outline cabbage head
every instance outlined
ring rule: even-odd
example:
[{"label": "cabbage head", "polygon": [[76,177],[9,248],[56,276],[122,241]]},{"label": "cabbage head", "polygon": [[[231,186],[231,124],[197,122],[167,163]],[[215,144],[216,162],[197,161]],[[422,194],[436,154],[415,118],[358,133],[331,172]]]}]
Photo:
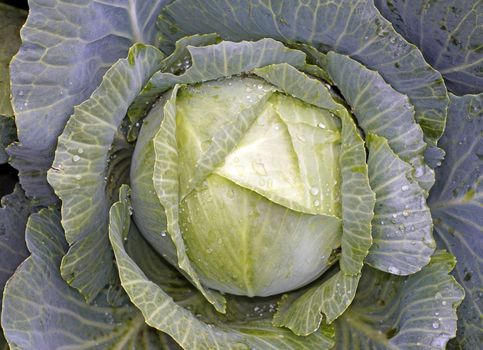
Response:
[{"label": "cabbage head", "polygon": [[29,0],[28,17],[18,36],[18,30],[28,14],[0,3],[0,17],[6,22],[0,86],[1,161],[18,170],[19,183],[2,201],[0,212],[0,282],[3,292],[0,347],[27,350],[74,349],[283,349],[445,349],[476,349],[482,341],[481,316],[482,149],[482,3],[474,0],[451,1],[357,0],[326,1],[146,0]]}]

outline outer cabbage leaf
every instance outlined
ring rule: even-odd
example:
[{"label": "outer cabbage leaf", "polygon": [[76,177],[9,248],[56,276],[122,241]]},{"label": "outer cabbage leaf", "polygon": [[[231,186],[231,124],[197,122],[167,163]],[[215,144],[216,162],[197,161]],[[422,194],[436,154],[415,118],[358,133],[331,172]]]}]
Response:
[{"label": "outer cabbage leaf", "polygon": [[62,275],[68,283],[80,290],[87,300],[92,301],[109,280],[112,270],[112,253],[108,244],[107,229],[107,216],[110,201],[107,181],[102,181],[104,176],[108,181],[108,165],[109,151],[119,127],[127,111],[128,107],[154,72],[158,69],[163,56],[161,52],[154,47],[137,44],[130,49],[127,59],[119,60],[105,75],[101,84],[95,91],[90,98],[75,108],[74,112],[58,141],[54,163],[48,174],[48,179],[62,202],[62,223],[70,248],[62,263]]},{"label": "outer cabbage leaf", "polygon": [[[28,217],[34,209],[19,185],[17,185],[13,193],[3,197],[1,201],[0,216],[0,289],[2,292],[2,297],[5,284],[12,275],[23,260],[29,256],[25,242],[25,229]],[[2,348],[2,341],[0,337],[0,348]],[[2,333],[0,327],[0,334]]]},{"label": "outer cabbage leaf", "polygon": [[[195,35],[182,38],[175,43],[175,50],[161,62],[161,71],[166,71],[170,73],[177,74],[186,70],[191,66],[189,46],[205,46],[218,43],[222,40],[217,34],[206,34],[204,35]],[[131,123],[135,123],[147,115],[153,105],[154,102],[159,96],[150,92],[152,88],[152,84],[148,83],[138,97],[132,103],[128,110],[128,115]]]},{"label": "outer cabbage leaf", "polygon": [[386,138],[394,152],[401,158],[415,168],[416,179],[425,190],[429,191],[434,182],[434,172],[424,163],[424,152],[427,144],[423,141],[423,133],[420,126],[415,120],[414,108],[410,103],[408,97],[393,89],[382,77],[379,73],[368,69],[356,61],[345,55],[329,52],[327,56],[327,69],[336,86],[340,89],[349,106],[357,118],[359,125],[366,134],[373,133]]},{"label": "outer cabbage leaf", "polygon": [[465,289],[466,295],[462,305],[458,310],[458,329],[457,338],[450,342],[450,348],[461,349],[476,349],[483,343],[483,330],[481,324],[483,312],[482,290],[483,250],[482,244],[483,220],[483,184],[482,179],[483,157],[483,94],[458,97],[452,95],[448,118],[448,123],[445,134],[441,141],[441,146],[446,152],[446,158],[441,167],[437,169],[437,180],[429,199],[430,206],[434,220],[436,237],[439,244],[456,256],[458,263],[453,273],[457,280]]},{"label": "outer cabbage leaf", "polygon": [[449,90],[458,95],[480,93],[483,85],[483,78],[481,74],[483,67],[483,58],[481,52],[483,29],[481,25],[483,18],[483,5],[481,1],[475,0],[460,0],[451,2],[420,0],[411,1],[397,0],[374,0],[375,4],[381,12],[394,26],[397,31],[409,41],[418,46],[428,63],[442,73]]},{"label": "outer cabbage leaf", "polygon": [[251,40],[269,37],[288,43],[297,42],[306,43],[322,51],[332,50],[349,56],[359,61],[367,67],[378,71],[385,80],[398,91],[407,95],[410,101],[415,107],[415,118],[424,131],[425,139],[431,146],[435,146],[444,129],[448,99],[441,75],[427,64],[417,48],[407,43],[378,12],[371,1],[363,0],[344,0],[336,2],[327,0],[318,0],[307,2],[292,0],[282,2],[219,0],[177,0],[164,8],[157,24],[164,36],[162,46],[168,50],[172,47],[175,40],[185,35],[216,32],[227,40]]},{"label": "outer cabbage leaf", "polygon": [[62,131],[75,106],[88,98],[100,82],[109,67],[118,59],[126,56],[128,49],[136,42],[151,44],[156,40],[155,20],[160,10],[169,0],[117,0],[109,1],[87,0],[77,2],[30,0],[29,5],[29,15],[21,33],[23,44],[11,64],[13,105],[19,130],[20,150],[14,150],[18,159],[14,165],[19,169],[21,182],[28,196],[36,197],[44,204],[54,203],[56,199],[46,180],[46,172],[52,163],[57,138]]},{"label": "outer cabbage leaf", "polygon": [[444,349],[449,339],[455,336],[456,330],[456,309],[464,297],[464,292],[461,287],[449,273],[454,267],[456,263],[455,258],[446,252],[440,251],[431,258],[431,263],[417,273],[407,277],[390,275],[366,266],[363,270],[361,279],[354,302],[344,314],[335,322],[336,330],[336,344],[335,349],[379,349],[383,350],[416,349]]},{"label": "outer cabbage leaf", "polygon": [[12,349],[26,350],[68,348],[72,349],[104,349],[108,348],[124,350],[141,348],[146,349],[159,349],[163,340],[162,335],[146,325],[142,316],[136,309],[128,305],[116,309],[107,305],[104,293],[99,297],[93,305],[86,304],[79,293],[68,286],[59,274],[59,267],[62,257],[68,246],[61,226],[59,213],[53,209],[44,209],[37,214],[33,214],[29,219],[26,232],[27,245],[31,255],[17,270],[6,286],[4,297],[4,308],[2,314],[2,323],[7,341]]},{"label": "outer cabbage leaf", "polygon": [[[271,313],[264,317],[251,315],[254,310],[258,312],[264,308],[251,306],[250,311],[236,300],[228,303],[228,314],[224,316],[215,312],[198,292],[179,276],[175,278],[173,269],[153,251],[136,230],[132,230],[129,211],[130,204],[128,199],[129,189],[126,185],[120,189],[120,200],[111,207],[110,214],[110,238],[114,251],[122,284],[132,301],[142,312],[148,324],[170,335],[185,349],[250,349],[254,348],[298,350],[319,349],[330,349],[333,344],[332,339],[333,333],[328,329],[303,338],[298,337],[289,331],[271,326],[269,318]],[[130,250],[129,245],[131,240],[135,242]],[[162,275],[172,275],[169,279]]]},{"label": "outer cabbage leaf", "polygon": [[[280,42],[267,38],[254,42],[241,41],[236,43],[227,41],[223,41],[216,45],[220,37],[213,35],[192,36],[181,39],[176,42],[176,48],[172,54],[163,61],[161,70],[154,74],[132,106],[133,111],[138,109],[135,114],[140,114],[139,106],[144,104],[147,108],[154,103],[160,94],[171,88],[176,84],[189,84],[208,81],[249,72],[253,69],[271,64],[288,63],[297,68],[303,68],[305,64],[305,54],[298,50],[289,49]],[[184,59],[179,59],[182,55]]]},{"label": "outer cabbage leaf", "polygon": [[0,36],[2,39],[2,43],[0,47],[0,115],[13,116],[13,111],[10,102],[10,85],[9,64],[11,59],[20,47],[21,40],[20,39],[19,32],[20,28],[25,21],[27,15],[26,11],[22,10],[0,3],[0,23],[2,23],[0,29]]},{"label": "outer cabbage leaf", "polygon": [[384,138],[370,133],[366,138],[369,155],[368,162],[370,183],[376,194],[375,216],[372,225],[373,245],[367,258],[366,263],[380,270],[394,274],[403,275],[409,275],[418,271],[429,262],[436,245],[432,236],[432,221],[430,212],[425,199],[425,192],[420,188],[413,175],[412,167],[399,158],[391,149],[388,141]]}]

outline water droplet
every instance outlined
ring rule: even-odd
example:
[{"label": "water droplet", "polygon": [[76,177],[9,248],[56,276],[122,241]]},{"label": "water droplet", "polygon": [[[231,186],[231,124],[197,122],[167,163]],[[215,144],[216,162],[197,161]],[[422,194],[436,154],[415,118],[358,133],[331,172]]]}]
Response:
[{"label": "water droplet", "polygon": [[396,267],[392,266],[389,266],[388,268],[388,272],[392,274],[398,274],[399,272],[399,271]]},{"label": "water droplet", "polygon": [[407,210],[403,210],[402,214],[403,214],[404,217],[408,217],[409,215],[409,211]]},{"label": "water droplet", "polygon": [[322,129],[325,129],[327,127],[322,123],[318,123],[318,127]]},{"label": "water droplet", "polygon": [[438,329],[440,325],[439,321],[435,321],[432,323],[432,327],[435,329]]},{"label": "water droplet", "polygon": [[447,305],[447,301],[442,301],[442,305],[445,306]]},{"label": "water droplet", "polygon": [[279,129],[280,131],[280,123],[279,125],[278,123],[274,125],[274,129],[278,131]]},{"label": "water droplet", "polygon": [[314,206],[317,207],[320,205],[320,201],[319,200],[315,200],[313,203]]},{"label": "water droplet", "polygon": [[84,152],[83,148],[78,148],[78,153],[81,154]]},{"label": "water droplet", "polygon": [[72,161],[75,162],[79,161],[80,159],[81,158],[77,155],[75,155],[72,157]]},{"label": "water droplet", "polygon": [[407,185],[403,185],[401,188],[402,191],[404,192],[408,190],[409,188],[409,186]]},{"label": "water droplet", "polygon": [[415,171],[415,177],[418,178],[422,176],[422,174],[423,176],[425,171],[423,167],[417,167]]},{"label": "water droplet", "polygon": [[162,237],[166,237],[167,236],[167,232],[166,231],[162,231],[161,234]]},{"label": "water droplet", "polygon": [[393,219],[394,218],[397,218],[398,214],[396,213],[392,214]]},{"label": "water droplet", "polygon": [[206,251],[209,255],[210,254],[213,252],[213,249],[211,248],[207,248]]},{"label": "water droplet", "polygon": [[438,291],[435,295],[435,298],[438,299],[442,299],[442,294],[439,292]]},{"label": "water droplet", "polygon": [[310,189],[310,193],[314,196],[317,196],[319,193],[319,189],[315,187],[311,187]]}]

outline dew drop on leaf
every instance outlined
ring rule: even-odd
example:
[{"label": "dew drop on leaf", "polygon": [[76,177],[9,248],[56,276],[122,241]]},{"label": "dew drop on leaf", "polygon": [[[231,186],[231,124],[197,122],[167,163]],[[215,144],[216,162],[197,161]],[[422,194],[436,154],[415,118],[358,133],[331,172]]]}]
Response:
[{"label": "dew drop on leaf", "polygon": [[310,193],[314,196],[318,195],[319,193],[319,189],[316,187],[311,187],[310,189]]}]

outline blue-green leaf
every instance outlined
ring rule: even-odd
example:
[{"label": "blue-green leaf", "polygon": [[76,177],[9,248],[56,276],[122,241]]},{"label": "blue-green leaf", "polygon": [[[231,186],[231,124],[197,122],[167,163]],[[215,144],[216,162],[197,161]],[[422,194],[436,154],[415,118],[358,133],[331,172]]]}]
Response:
[{"label": "blue-green leaf", "polygon": [[396,30],[410,42],[414,43],[421,51],[428,63],[441,72],[450,91],[459,95],[483,92],[483,77],[481,73],[483,68],[483,58],[481,52],[483,29],[481,25],[483,18],[483,3],[478,0],[439,1],[417,0],[408,1],[400,0],[374,0],[375,4],[381,12],[394,26]]},{"label": "blue-green leaf", "polygon": [[128,107],[154,72],[159,68],[163,56],[159,50],[151,46],[136,44],[130,50],[127,59],[119,60],[105,75],[102,82],[89,99],[76,107],[73,114],[59,139],[54,162],[48,174],[48,179],[62,202],[62,223],[70,248],[62,263],[62,275],[71,285],[79,289],[88,301],[92,301],[107,282],[112,271],[112,253],[109,246],[107,233],[108,211],[110,203],[108,184],[108,165],[109,151],[119,127],[127,111]]},{"label": "blue-green leaf", "polygon": [[481,243],[483,228],[483,183],[482,179],[483,161],[483,94],[458,97],[452,95],[448,118],[448,122],[445,134],[441,140],[441,146],[446,152],[446,157],[441,167],[436,169],[437,181],[430,194],[429,202],[434,220],[436,237],[439,244],[456,256],[458,263],[453,273],[457,280],[465,289],[466,294],[465,299],[458,311],[458,331],[457,338],[450,343],[452,348],[469,350],[478,348],[483,343],[483,330],[481,322],[483,312],[482,289],[483,251]]},{"label": "blue-green leaf", "polygon": [[370,184],[376,195],[375,215],[372,224],[373,245],[366,259],[366,263],[380,270],[399,275],[409,275],[418,271],[429,262],[436,245],[432,236],[432,218],[425,199],[425,193],[418,184],[413,175],[413,170],[411,166],[399,158],[391,149],[388,140],[370,133],[366,138],[369,154],[368,162]]},{"label": "blue-green leaf", "polygon": [[337,86],[350,106],[358,121],[360,126],[366,134],[372,133],[386,138],[394,152],[402,159],[412,165],[416,170],[416,179],[427,192],[434,182],[434,172],[424,162],[424,152],[427,144],[423,141],[423,132],[420,125],[416,123],[414,108],[410,103],[408,97],[400,93],[388,84],[379,73],[368,69],[358,62],[345,55],[329,52],[327,56],[328,64],[328,71]]},{"label": "blue-green leaf", "polygon": [[146,325],[141,314],[129,304],[115,309],[107,305],[105,295],[102,295],[91,305],[85,303],[82,296],[75,290],[67,285],[60,275],[59,270],[61,259],[68,246],[61,226],[59,213],[53,209],[44,209],[37,214],[33,214],[29,219],[26,232],[27,245],[31,255],[17,270],[12,278],[8,281],[4,294],[4,308],[2,312],[2,323],[7,341],[12,349],[32,350],[45,349],[90,349],[94,350],[115,349],[129,350],[141,348],[152,350],[161,348],[161,334]]},{"label": "blue-green leaf", "polygon": [[[30,0],[29,5],[29,15],[21,33],[22,45],[11,66],[13,105],[19,132],[20,147],[26,149],[15,152],[17,157],[29,157],[17,161],[21,177],[25,175],[22,166],[34,165],[36,173],[29,172],[22,182],[28,196],[36,197],[44,204],[51,204],[57,200],[46,180],[46,173],[52,162],[57,138],[62,131],[75,106],[89,97],[111,65],[120,58],[125,56],[134,42],[153,44],[156,40],[155,20],[159,12],[169,0],[122,0],[104,1],[86,0],[74,3],[57,0]],[[31,179],[32,175],[40,179]]]},{"label": "blue-green leaf", "polygon": [[395,276],[367,267],[363,268],[362,277],[353,303],[349,308],[335,323],[336,329],[336,344],[335,349],[387,350],[412,349],[444,349],[449,339],[455,336],[456,330],[456,309],[464,297],[464,291],[449,273],[453,269],[456,262],[453,256],[444,251],[440,251],[432,257],[430,264],[417,273],[407,277]]},{"label": "blue-green leaf", "polygon": [[23,260],[29,256],[25,242],[25,229],[28,217],[34,209],[19,185],[17,185],[12,194],[3,197],[1,201],[0,218],[0,291],[3,291],[5,284]]},{"label": "blue-green leaf", "polygon": [[162,46],[168,50],[172,47],[175,40],[185,35],[216,32],[227,40],[252,40],[270,37],[288,43],[297,42],[309,44],[321,51],[333,51],[348,55],[370,69],[377,70],[386,81],[398,91],[407,95],[414,106],[416,119],[424,131],[426,140],[430,145],[435,146],[444,129],[448,99],[441,75],[427,64],[418,49],[405,41],[380,14],[371,1],[361,0],[342,0],[335,2],[331,0],[317,0],[306,2],[295,0],[278,1],[194,0],[177,0],[164,8],[158,22],[158,26],[163,34]]}]

